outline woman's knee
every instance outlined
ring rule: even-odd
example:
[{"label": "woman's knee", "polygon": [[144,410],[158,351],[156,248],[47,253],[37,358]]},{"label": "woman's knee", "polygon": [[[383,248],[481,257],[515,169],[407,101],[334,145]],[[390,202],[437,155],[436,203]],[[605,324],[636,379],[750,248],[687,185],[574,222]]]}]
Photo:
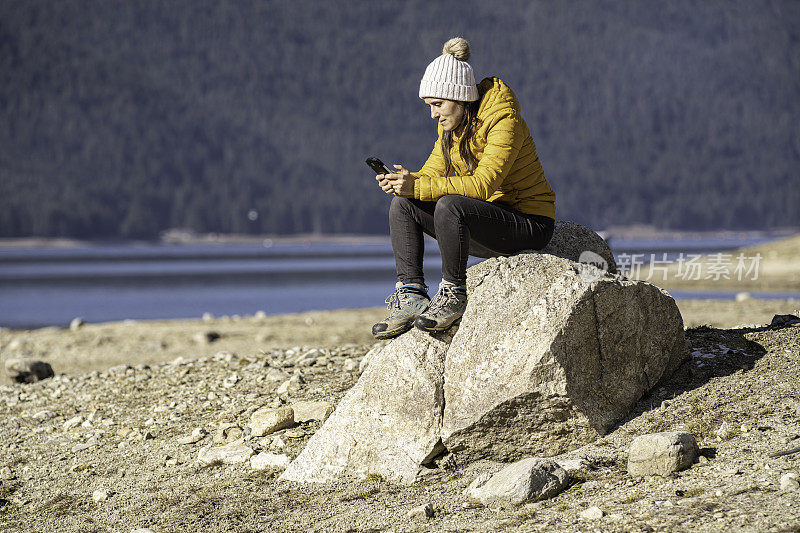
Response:
[{"label": "woman's knee", "polygon": [[436,203],[434,214],[434,219],[443,219],[462,218],[463,214],[463,204],[464,196],[452,194],[441,197]]},{"label": "woman's knee", "polygon": [[408,214],[410,214],[413,207],[409,199],[401,197],[394,197],[391,202],[389,210],[389,214],[390,220],[405,216]]}]

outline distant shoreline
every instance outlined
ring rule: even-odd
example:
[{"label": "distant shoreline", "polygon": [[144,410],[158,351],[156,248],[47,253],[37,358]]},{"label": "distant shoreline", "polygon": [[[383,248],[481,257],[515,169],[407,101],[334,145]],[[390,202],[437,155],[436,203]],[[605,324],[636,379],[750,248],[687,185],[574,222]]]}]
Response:
[{"label": "distant shoreline", "polygon": [[[169,230],[162,233],[160,238],[148,240],[102,239],[89,239],[34,237],[0,238],[0,248],[35,248],[39,247],[72,248],[114,244],[179,244],[183,245],[214,244],[298,244],[325,243],[360,244],[385,243],[389,238],[389,234],[303,234],[283,235],[261,234],[257,235],[209,233],[203,234],[180,230]],[[599,231],[609,242],[635,240],[692,240],[713,238],[724,239],[749,238],[777,239],[800,233],[800,228],[789,227],[766,230],[682,230],[659,229],[644,225],[614,226]]]}]

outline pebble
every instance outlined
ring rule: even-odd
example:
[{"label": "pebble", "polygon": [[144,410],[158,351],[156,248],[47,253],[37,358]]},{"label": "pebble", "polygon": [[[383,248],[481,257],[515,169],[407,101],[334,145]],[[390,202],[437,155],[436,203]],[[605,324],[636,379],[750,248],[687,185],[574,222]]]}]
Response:
[{"label": "pebble", "polygon": [[782,475],[780,479],[780,490],[786,492],[800,490],[800,484],[798,481],[798,475],[794,473],[787,473]]},{"label": "pebble", "polygon": [[50,364],[41,360],[26,358],[10,358],[5,361],[5,369],[8,376],[12,381],[19,383],[31,383],[45,379],[54,377],[54,372]]},{"label": "pebble", "polygon": [[291,407],[280,407],[276,409],[263,408],[256,411],[252,414],[250,420],[251,434],[255,437],[265,436],[279,430],[294,426],[294,413]]},{"label": "pebble", "polygon": [[602,484],[600,482],[592,480],[593,481],[588,481],[583,483],[580,488],[584,491],[594,491],[599,489],[602,488]]},{"label": "pebble", "polygon": [[732,437],[734,433],[733,429],[730,424],[726,422],[722,422],[721,426],[715,431],[716,437],[717,435],[718,440],[724,440],[728,439]]},{"label": "pebble", "polygon": [[348,358],[344,360],[343,367],[345,371],[347,371],[351,372],[359,369],[359,363],[353,359],[352,358]]},{"label": "pebble", "polygon": [[416,507],[413,508],[406,513],[406,517],[412,519],[428,519],[433,517],[435,513],[432,503],[427,503],[427,504]]},{"label": "pebble", "polygon": [[199,427],[194,429],[190,435],[186,436],[180,437],[176,439],[177,443],[182,445],[193,444],[203,439],[208,432],[204,429]]},{"label": "pebble", "polygon": [[208,448],[202,448],[198,454],[198,461],[203,465],[209,465],[213,463],[220,462],[224,464],[236,464],[246,462],[253,455],[254,451],[249,447],[241,445],[227,445],[227,446]]},{"label": "pebble", "polygon": [[280,395],[289,392],[295,392],[300,390],[305,381],[298,373],[283,383],[276,389],[276,393]]},{"label": "pebble", "polygon": [[7,466],[2,466],[4,467],[0,467],[0,480],[6,480],[6,481],[15,479],[15,475],[11,469],[11,468]]},{"label": "pebble", "polygon": [[109,496],[109,492],[104,489],[96,489],[92,494],[92,498],[96,503],[102,502],[107,500]]},{"label": "pebble", "polygon": [[78,330],[85,325],[85,322],[83,318],[79,317],[74,317],[71,322],[69,327],[71,331],[76,331]]},{"label": "pebble", "polygon": [[604,512],[597,506],[593,506],[586,509],[579,514],[580,517],[585,520],[595,520],[600,519],[604,516]]},{"label": "pebble", "polygon": [[131,530],[131,533],[155,533],[155,531],[149,528],[138,528]]},{"label": "pebble", "polygon": [[73,446],[70,451],[74,453],[85,450],[94,447],[98,445],[98,441],[96,437],[91,437],[87,442]]},{"label": "pebble", "polygon": [[292,408],[294,412],[294,421],[300,423],[315,420],[324,421],[332,414],[335,408],[331,403],[323,401],[300,401],[292,404]]},{"label": "pebble", "polygon": [[236,385],[241,379],[239,375],[236,373],[234,373],[225,379],[223,383],[223,387],[228,388],[230,388]]},{"label": "pebble", "polygon": [[250,465],[253,470],[264,470],[274,468],[278,468],[283,469],[287,467],[292,460],[286,454],[277,454],[262,452],[255,455],[250,458]]},{"label": "pebble", "polygon": [[208,344],[212,343],[220,338],[221,336],[218,332],[212,331],[208,331],[195,334],[193,338],[197,343],[202,344]]},{"label": "pebble", "polygon": [[35,413],[33,416],[34,420],[43,421],[51,419],[56,417],[59,415],[55,411],[46,410]]},{"label": "pebble", "polygon": [[72,429],[78,427],[83,421],[82,416],[76,416],[65,421],[63,425],[63,429],[66,430]]},{"label": "pebble", "polygon": [[229,423],[227,424],[221,424],[213,438],[213,442],[216,444],[223,444],[232,442],[240,439],[243,437],[244,433],[243,429],[236,424]]}]

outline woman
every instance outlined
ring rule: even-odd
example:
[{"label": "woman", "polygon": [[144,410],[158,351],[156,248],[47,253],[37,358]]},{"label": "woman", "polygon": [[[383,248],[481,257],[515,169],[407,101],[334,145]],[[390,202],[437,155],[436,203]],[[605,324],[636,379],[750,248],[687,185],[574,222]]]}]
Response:
[{"label": "woman", "polygon": [[[394,165],[398,173],[377,175],[376,180],[386,193],[394,195],[389,212],[391,238],[398,278],[395,291],[387,300],[391,312],[387,318],[373,326],[373,335],[380,339],[392,338],[414,327],[433,333],[447,329],[463,315],[467,303],[466,270],[468,256],[487,257],[513,254],[526,249],[542,249],[552,237],[555,213],[555,195],[546,179],[527,125],[522,118],[519,103],[510,88],[497,78],[487,78],[476,85],[472,67],[466,62],[470,54],[468,41],[456,37],[444,44],[443,54],[429,64],[421,81],[419,95],[431,109],[431,117],[438,121],[438,138],[426,163],[419,172],[411,173],[400,165]],[[423,232],[437,239],[442,257],[442,281],[433,300],[429,301],[422,268],[424,247]]]}]

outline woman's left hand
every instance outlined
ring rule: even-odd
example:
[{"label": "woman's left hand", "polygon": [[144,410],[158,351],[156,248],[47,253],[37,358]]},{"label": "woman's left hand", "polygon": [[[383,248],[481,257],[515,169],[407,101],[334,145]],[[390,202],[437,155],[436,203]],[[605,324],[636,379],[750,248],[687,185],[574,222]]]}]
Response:
[{"label": "woman's left hand", "polygon": [[414,198],[414,185],[415,179],[410,173],[410,172],[401,165],[394,164],[393,166],[399,171],[397,173],[387,174],[385,176],[391,188],[388,192],[393,194],[396,196]]}]

